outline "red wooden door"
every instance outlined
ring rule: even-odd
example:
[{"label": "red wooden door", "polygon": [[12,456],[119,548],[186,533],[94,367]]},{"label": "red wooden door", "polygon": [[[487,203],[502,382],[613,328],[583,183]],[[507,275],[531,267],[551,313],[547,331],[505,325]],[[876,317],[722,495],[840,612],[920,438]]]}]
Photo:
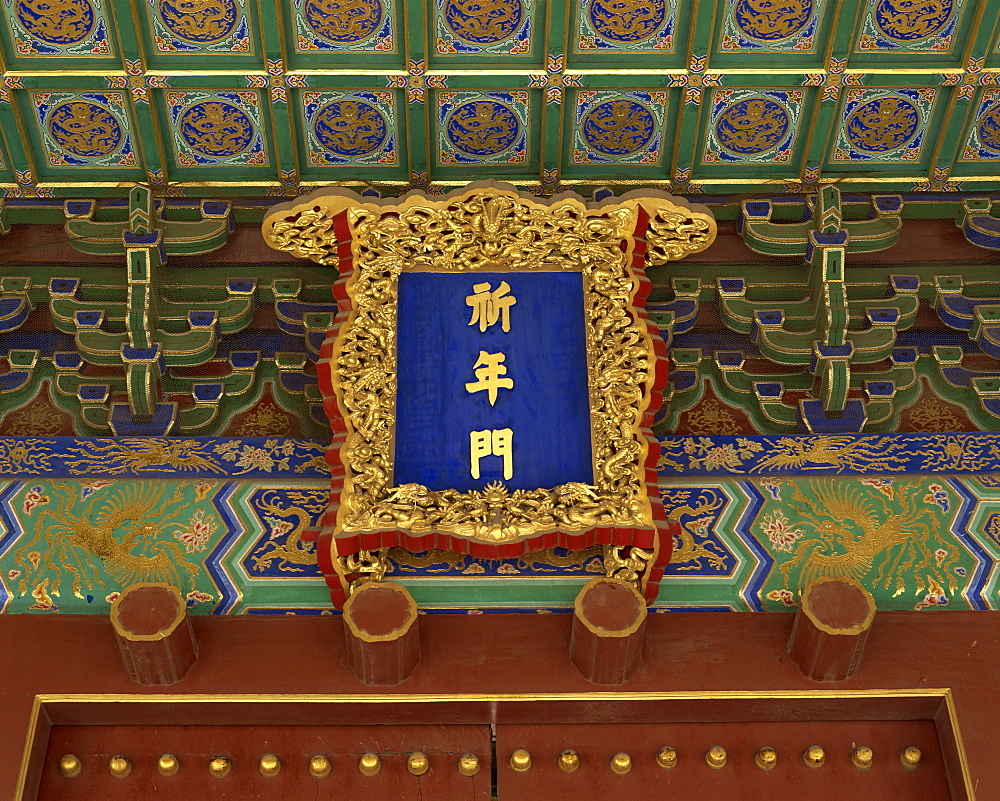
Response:
[{"label": "red wooden door", "polygon": [[[661,801],[756,801],[785,798],[800,801],[943,801],[951,799],[934,722],[929,720],[907,721],[871,721],[569,725],[500,725],[496,731],[497,789],[501,801],[538,801],[542,799],[617,799]],[[869,770],[858,769],[851,761],[852,750],[861,745],[870,747],[875,755]],[[779,758],[773,770],[762,770],[755,762],[755,754],[763,747],[773,748]],[[804,751],[815,744],[824,748],[825,760],[821,768],[808,767],[803,760]],[[898,755],[908,746],[917,746],[923,754],[916,770],[904,767]],[[559,754],[568,749],[578,752],[579,769],[566,774],[558,765]],[[667,770],[658,765],[655,754],[666,745],[677,750],[676,766]],[[714,746],[722,746],[727,752],[726,765],[717,769],[706,764],[705,754]],[[519,748],[531,755],[531,768],[519,773],[511,767],[511,755]],[[611,761],[617,753],[629,753],[632,770],[621,776],[611,770]]]},{"label": "red wooden door", "polygon": [[[278,801],[312,798],[379,799],[460,799],[470,801],[489,801],[491,793],[490,729],[487,725],[229,726],[108,726],[67,725],[52,727],[38,797],[43,801],[78,799],[106,801],[152,799],[260,799]],[[329,776],[315,779],[308,770],[311,756],[325,754],[332,764]],[[415,751],[426,754],[430,768],[421,776],[413,776],[407,769],[408,756]],[[359,769],[360,756],[368,751],[379,756],[380,769],[375,776],[364,776]],[[80,758],[80,775],[67,779],[59,770],[60,759],[68,753]],[[481,767],[472,777],[460,774],[457,761],[467,752],[477,755]],[[156,763],[164,753],[174,754],[180,766],[174,776],[161,776]],[[114,778],[109,771],[110,760],[118,755],[128,758],[132,771],[124,778]],[[282,768],[272,778],[261,775],[260,758],[268,753],[278,757]],[[229,760],[232,770],[222,779],[209,773],[209,761],[220,754]]]}]

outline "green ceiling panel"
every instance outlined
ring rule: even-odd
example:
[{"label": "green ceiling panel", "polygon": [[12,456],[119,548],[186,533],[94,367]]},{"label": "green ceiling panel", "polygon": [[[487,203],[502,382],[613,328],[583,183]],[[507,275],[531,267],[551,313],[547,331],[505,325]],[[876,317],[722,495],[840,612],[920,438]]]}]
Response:
[{"label": "green ceiling panel", "polygon": [[137,180],[168,196],[289,196],[320,184],[376,185],[384,192],[457,184],[494,175],[544,193],[574,185],[652,185],[682,194],[812,190],[829,181],[860,191],[978,191],[991,188],[1000,176],[1000,16],[975,0],[785,0],[576,0],[554,5],[536,0],[229,0],[3,0],[0,189],[14,197],[121,196]]},{"label": "green ceiling panel", "polygon": [[461,64],[479,68],[485,65],[493,65],[505,69],[540,68],[544,61],[544,48],[547,25],[546,13],[548,9],[537,0],[495,0],[484,2],[477,0],[429,0],[426,5],[428,30],[430,34],[429,63],[433,69],[452,69]]},{"label": "green ceiling panel", "polygon": [[334,90],[302,90],[296,92],[297,124],[300,135],[297,144],[303,179],[322,181],[328,167],[353,168],[367,172],[377,171],[387,179],[406,180],[408,175],[404,130],[404,109],[399,90],[338,89]]},{"label": "green ceiling panel", "polygon": [[832,171],[858,171],[883,173],[912,171],[914,166],[925,171],[933,146],[931,131],[939,128],[941,117],[940,89],[934,88],[910,87],[873,87],[850,87],[845,93],[836,117],[836,125],[825,168]]},{"label": "green ceiling panel", "polygon": [[541,141],[540,123],[543,98],[537,90],[484,89],[438,90],[431,95],[434,105],[430,144],[432,157],[428,160],[435,174],[443,178],[459,178],[471,174],[487,177],[492,175],[530,180],[539,173],[539,152],[534,143]]},{"label": "green ceiling panel", "polygon": [[708,113],[702,114],[701,129],[695,141],[700,144],[695,174],[698,178],[727,175],[737,166],[747,174],[796,177],[799,173],[808,135],[807,126],[803,124],[815,102],[815,90],[758,86],[731,88],[714,88],[708,98]]},{"label": "green ceiling panel", "polygon": [[141,180],[145,178],[140,140],[134,114],[125,91],[65,91],[54,89],[46,91],[35,91],[17,94],[18,110],[29,117],[25,125],[29,150],[35,155],[37,173],[45,179],[81,181],[80,174],[90,172],[94,180],[101,180],[112,174],[119,180]]},{"label": "green ceiling panel", "polygon": [[571,124],[566,127],[567,143],[565,150],[570,157],[563,170],[566,176],[590,176],[599,180],[609,169],[629,177],[655,179],[669,162],[665,147],[667,132],[675,123],[680,96],[677,90],[627,90],[613,89],[576,89],[570,96],[576,108]]},{"label": "green ceiling panel", "polygon": [[957,175],[994,174],[1000,161],[1000,88],[982,88],[973,106],[973,112],[963,126],[961,141],[962,147],[957,159],[954,171]]},{"label": "green ceiling panel", "polygon": [[686,66],[690,35],[692,4],[674,0],[632,0],[628,2],[613,2],[609,0],[577,0],[573,5],[568,28],[568,63],[571,68],[590,69],[613,66],[619,68],[635,67],[637,60],[647,67],[682,69]]},{"label": "green ceiling panel", "polygon": [[214,0],[210,3],[193,4],[175,0],[150,0],[144,3],[138,1],[135,15],[142,38],[144,52],[150,65],[162,69],[177,69],[186,64],[215,69],[238,68],[242,65],[260,65],[262,46],[256,22],[251,13],[251,4],[245,0]]},{"label": "green ceiling panel", "polygon": [[898,0],[866,0],[860,4],[861,21],[852,45],[851,64],[886,64],[905,57],[911,59],[919,58],[926,66],[935,65],[960,66],[962,57],[971,29],[980,30],[977,18],[987,4],[972,0],[943,0],[919,4]]},{"label": "green ceiling panel", "polygon": [[282,49],[291,68],[311,70],[365,68],[399,69],[405,66],[406,45],[401,36],[402,0],[350,0],[346,2],[331,2],[327,0],[288,0],[275,9],[272,3],[264,19],[273,20],[279,15],[281,26],[275,33],[281,40]]},{"label": "green ceiling panel", "polygon": [[258,91],[249,90],[209,91],[198,89],[158,90],[154,95],[161,122],[168,134],[170,146],[167,157],[174,166],[172,172],[180,179],[198,180],[199,175],[208,171],[220,176],[227,172],[234,173],[233,177],[272,178],[276,175],[276,158],[267,128],[267,104]]},{"label": "green ceiling panel", "polygon": [[765,3],[758,0],[722,0],[715,9],[716,24],[711,31],[713,62],[718,65],[746,67],[751,61],[760,66],[776,66],[788,69],[821,67],[830,38],[839,31],[831,25],[837,3],[827,0],[800,0],[782,3]]},{"label": "green ceiling panel", "polygon": [[22,70],[77,69],[93,69],[98,66],[109,71],[121,67],[121,49],[115,33],[117,25],[112,0],[64,0],[55,4],[44,0],[5,0],[3,4],[3,22],[0,26],[0,38],[6,67]]}]

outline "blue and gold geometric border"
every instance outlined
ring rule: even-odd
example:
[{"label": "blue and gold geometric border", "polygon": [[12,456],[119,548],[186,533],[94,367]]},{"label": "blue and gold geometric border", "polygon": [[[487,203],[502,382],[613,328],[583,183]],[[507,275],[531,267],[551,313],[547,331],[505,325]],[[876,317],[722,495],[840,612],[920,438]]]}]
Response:
[{"label": "blue and gold geometric border", "polygon": [[[1000,609],[1000,434],[839,436],[675,436],[661,438],[660,490],[666,514],[681,525],[654,610],[698,609],[777,611],[795,608],[803,584],[830,571],[859,578],[876,596],[880,609]],[[9,612],[105,612],[119,590],[141,572],[183,584],[190,611],[200,614],[318,613],[329,610],[328,592],[315,558],[316,525],[327,504],[329,478],[324,441],[281,438],[115,439],[0,438],[0,538],[0,609]],[[407,585],[424,611],[565,611],[581,585],[603,570],[600,546],[574,554],[557,548],[497,562],[438,550],[420,554],[391,551],[389,578]],[[123,511],[131,514],[127,526],[113,523]]]},{"label": "blue and gold geometric border", "polygon": [[[680,531],[653,610],[783,611],[796,607],[802,588],[821,574],[858,577],[876,596],[879,608],[921,611],[1000,608],[1000,483],[992,476],[791,476],[663,481],[661,492],[667,514],[680,522]],[[331,612],[327,588],[315,558],[315,525],[327,503],[324,479],[41,479],[0,482],[0,611],[38,613],[105,613],[119,591],[141,575],[178,584],[194,614]],[[391,550],[388,577],[408,587],[424,611],[566,611],[582,584],[604,571],[600,546],[574,553],[555,548],[497,562],[438,550],[417,554]],[[115,522],[129,514],[127,526]]]},{"label": "blue and gold geometric border", "polygon": [[1000,472],[1000,434],[994,433],[946,434],[822,435],[794,436],[666,436],[660,438],[661,453],[658,467],[662,481],[676,477],[707,476],[937,474],[988,474]]},{"label": "blue and gold geometric border", "polygon": [[[913,434],[857,435],[670,435],[660,437],[661,453],[658,468],[662,481],[690,477],[948,474],[1000,474],[1000,433]],[[276,437],[216,438],[50,438],[0,438],[0,475],[63,478],[119,477],[226,478],[256,479],[279,478],[326,479],[331,472],[325,460],[326,440]]]},{"label": "blue and gold geometric border", "polygon": [[239,438],[88,438],[54,437],[50,438],[0,438],[0,475],[59,478],[118,477],[157,477],[217,479],[238,477],[243,478],[289,477],[320,478],[330,476],[324,456],[328,444],[321,440],[257,437]]}]

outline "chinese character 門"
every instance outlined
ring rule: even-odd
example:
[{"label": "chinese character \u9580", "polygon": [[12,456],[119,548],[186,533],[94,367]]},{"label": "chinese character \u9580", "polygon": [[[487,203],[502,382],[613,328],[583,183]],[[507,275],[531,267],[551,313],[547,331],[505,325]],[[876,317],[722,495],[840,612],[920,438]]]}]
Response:
[{"label": "chinese character \u9580", "polygon": [[509,428],[475,431],[470,432],[470,470],[472,478],[478,480],[480,476],[480,458],[487,456],[503,457],[503,476],[505,480],[510,480],[513,476],[512,445],[513,431]]}]

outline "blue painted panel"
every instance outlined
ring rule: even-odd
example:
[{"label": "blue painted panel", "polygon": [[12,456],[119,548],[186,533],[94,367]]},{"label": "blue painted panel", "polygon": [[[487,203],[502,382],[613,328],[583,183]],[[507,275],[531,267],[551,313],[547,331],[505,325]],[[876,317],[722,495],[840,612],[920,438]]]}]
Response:
[{"label": "blue painted panel", "polygon": [[[399,278],[398,343],[398,380],[396,414],[394,484],[419,483],[436,490],[454,488],[463,491],[482,488],[489,482],[501,480],[509,489],[551,487],[570,481],[593,483],[591,435],[585,344],[583,280],[579,273],[478,273],[474,274],[404,273]],[[505,280],[517,302],[509,308],[510,331],[502,331],[502,319],[481,332],[479,324],[470,325],[473,309],[466,302],[476,284],[489,283],[494,292]],[[512,429],[513,478],[503,479],[503,458],[490,455],[480,459],[480,478],[471,478],[470,431]],[[466,383],[477,383],[476,366],[480,353],[504,354],[503,366],[514,387],[497,389],[494,406],[489,403],[488,391],[467,392]]]},{"label": "blue painted panel", "polygon": [[[730,435],[670,435],[661,437],[660,476],[668,482],[673,478],[697,476],[767,475],[995,474],[1000,472],[1000,432],[942,434]],[[11,477],[82,478],[95,477],[176,478],[309,479],[327,479],[331,473],[323,457],[329,443],[325,440],[275,437],[107,438],[41,437],[5,438],[0,438],[0,475]],[[536,448],[536,456],[544,457],[544,451]]]}]

